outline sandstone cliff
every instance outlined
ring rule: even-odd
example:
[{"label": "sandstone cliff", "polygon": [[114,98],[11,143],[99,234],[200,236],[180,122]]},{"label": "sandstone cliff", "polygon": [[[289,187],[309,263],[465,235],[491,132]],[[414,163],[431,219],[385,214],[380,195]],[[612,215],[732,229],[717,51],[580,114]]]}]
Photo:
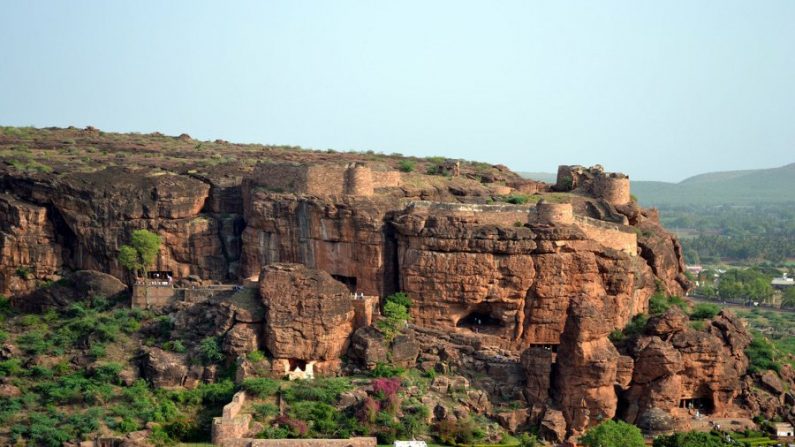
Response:
[{"label": "sandstone cliff", "polygon": [[[415,159],[415,172],[397,172],[402,158],[361,154],[336,154],[165,137],[102,134],[94,130],[48,129],[24,136],[0,136],[0,146],[7,149],[0,167],[0,291],[23,303],[37,287],[75,270],[94,269],[128,280],[115,258],[133,229],[146,228],[159,233],[164,242],[154,267],[183,279],[193,274],[205,280],[235,282],[258,278],[267,318],[255,321],[225,311],[193,309],[208,317],[204,331],[222,338],[230,357],[262,346],[274,357],[273,371],[283,366],[290,371],[312,361],[335,374],[350,339],[352,358],[368,369],[384,359],[428,369],[452,368],[469,377],[492,396],[527,402],[526,422],[540,424],[559,436],[576,433],[619,412],[634,421],[651,409],[671,410],[681,398],[709,396],[717,408],[730,405],[735,394],[719,383],[738,379],[745,367],[724,372],[720,357],[741,358],[741,342],[728,349],[718,338],[734,321],[713,322],[712,332],[646,339],[633,353],[619,353],[607,336],[647,309],[649,297],[658,289],[680,295],[689,285],[683,273],[681,246],[657,224],[654,212],[642,210],[630,200],[627,177],[583,168],[565,170],[553,194],[549,186],[522,180],[503,166]],[[370,327],[353,334],[351,291],[383,297],[400,290],[412,297],[412,327],[387,346]],[[146,371],[172,385],[211,374],[177,367],[162,371],[155,366],[164,353],[153,350],[146,354]],[[619,409],[625,393],[650,395],[634,409]],[[647,377],[648,365],[661,358],[670,366],[662,377]],[[697,368],[709,379],[689,381]],[[181,360],[169,357],[164,363],[178,365]],[[281,264],[298,263],[316,271]],[[654,394],[655,386],[672,396]]]}]

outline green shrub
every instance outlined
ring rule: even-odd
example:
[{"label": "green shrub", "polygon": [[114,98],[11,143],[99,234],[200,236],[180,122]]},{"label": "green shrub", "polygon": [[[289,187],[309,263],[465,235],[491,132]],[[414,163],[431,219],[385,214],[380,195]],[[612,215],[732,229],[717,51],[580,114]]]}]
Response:
[{"label": "green shrub", "polygon": [[199,349],[199,353],[204,364],[210,364],[219,363],[224,360],[225,357],[221,348],[220,339],[219,337],[207,337],[200,342]]},{"label": "green shrub", "polygon": [[620,421],[607,420],[601,424],[586,431],[585,435],[580,438],[580,442],[583,446],[590,447],[645,447],[645,442],[642,433],[636,426]]},{"label": "green shrub", "polygon": [[184,345],[181,340],[172,340],[163,344],[163,349],[174,352],[179,353],[183,353],[187,352],[187,348]]},{"label": "green shrub", "polygon": [[266,418],[274,416],[279,413],[279,409],[276,405],[268,403],[263,404],[255,404],[253,407],[253,411],[255,415],[259,418]]},{"label": "green shrub", "polygon": [[116,384],[120,383],[119,374],[123,368],[121,364],[113,362],[109,362],[98,366],[94,369],[93,378],[97,381],[101,383]]},{"label": "green shrub", "polygon": [[290,403],[302,401],[315,401],[330,404],[334,404],[338,401],[340,394],[352,389],[349,379],[343,377],[333,378],[316,379],[313,381],[294,381],[292,385],[281,392],[284,400]]},{"label": "green shrub", "polygon": [[411,305],[411,299],[404,293],[401,292],[388,296],[385,300],[382,318],[376,322],[376,326],[384,335],[385,341],[390,342],[398,334],[400,330],[409,318],[409,309]]},{"label": "green shrub", "polygon": [[266,397],[274,395],[279,390],[280,386],[279,382],[268,378],[248,378],[243,381],[242,387],[246,392],[259,397]]},{"label": "green shrub", "polygon": [[777,372],[780,370],[780,364],[776,361],[775,350],[773,345],[763,336],[759,332],[754,332],[752,336],[752,341],[744,351],[749,360],[748,372],[757,372],[767,370],[773,370]]},{"label": "green shrub", "polygon": [[664,313],[672,306],[676,306],[686,312],[687,310],[687,303],[681,298],[677,296],[667,296],[661,292],[657,292],[649,299],[649,315],[658,315]]},{"label": "green shrub", "polygon": [[713,433],[701,432],[688,432],[684,433],[675,433],[671,435],[658,436],[653,442],[653,447],[723,447],[733,445],[723,441],[721,437]]},{"label": "green shrub", "polygon": [[415,162],[411,160],[403,159],[405,160],[400,160],[398,164],[398,169],[402,172],[413,172],[415,168]]},{"label": "green shrub", "polygon": [[401,367],[379,362],[376,366],[370,373],[371,376],[377,378],[389,378],[398,376],[402,375],[405,371],[405,369]]},{"label": "green shrub", "polygon": [[506,198],[506,202],[513,204],[526,204],[529,200],[529,196],[521,194],[512,194]]},{"label": "green shrub", "polygon": [[50,345],[47,339],[47,334],[39,330],[30,330],[17,338],[17,343],[19,347],[29,355],[36,355],[44,353],[48,349]]},{"label": "green shrub", "polygon": [[708,303],[700,303],[695,306],[690,316],[690,320],[699,320],[710,319],[716,316],[720,311],[720,307],[714,304]]},{"label": "green shrub", "polygon": [[265,359],[265,354],[258,350],[256,350],[251,352],[247,355],[247,359],[252,362],[255,363],[259,362]]}]

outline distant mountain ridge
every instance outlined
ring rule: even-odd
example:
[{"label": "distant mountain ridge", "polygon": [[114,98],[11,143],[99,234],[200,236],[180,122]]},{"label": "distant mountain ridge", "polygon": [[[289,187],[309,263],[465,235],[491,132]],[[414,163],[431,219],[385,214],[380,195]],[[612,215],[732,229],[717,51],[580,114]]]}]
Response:
[{"label": "distant mountain ridge", "polygon": [[[736,205],[749,205],[757,203],[772,203],[795,202],[795,162],[778,168],[713,172],[696,175],[677,183],[657,181],[632,181],[632,192],[643,206],[711,205],[729,204]],[[524,177],[547,182],[555,182],[555,173],[520,173]]]}]

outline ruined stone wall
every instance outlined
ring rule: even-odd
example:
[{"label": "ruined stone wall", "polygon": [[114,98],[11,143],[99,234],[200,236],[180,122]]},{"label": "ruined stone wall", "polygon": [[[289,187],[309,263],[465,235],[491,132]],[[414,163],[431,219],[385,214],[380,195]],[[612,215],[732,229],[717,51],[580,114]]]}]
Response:
[{"label": "ruined stone wall", "polygon": [[517,223],[523,225],[528,222],[528,214],[531,208],[523,205],[501,204],[486,205],[476,204],[442,203],[420,201],[416,201],[409,204],[409,209],[422,210],[431,214],[441,216],[445,215],[453,216],[477,225],[482,225],[517,226]]},{"label": "ruined stone wall", "polygon": [[340,195],[345,193],[346,174],[344,166],[332,165],[313,165],[309,167],[307,177],[307,189],[306,193],[317,196]]},{"label": "ruined stone wall", "polygon": [[170,286],[155,286],[151,285],[146,287],[135,283],[132,288],[131,306],[141,308],[153,308],[157,309],[162,308],[181,300],[181,291]]},{"label": "ruined stone wall", "polygon": [[375,171],[372,176],[373,184],[373,188],[383,188],[398,187],[402,185],[401,178],[401,173],[398,171]]},{"label": "ruined stone wall", "polygon": [[574,165],[563,165],[558,168],[557,178],[555,189],[559,191],[578,191],[592,196],[596,198],[601,198],[614,205],[624,205],[631,201],[629,177],[623,174],[605,172],[603,168],[599,165],[588,168]]},{"label": "ruined stone wall", "polygon": [[245,391],[240,391],[234,395],[230,403],[224,406],[221,417],[214,418],[211,430],[211,440],[214,445],[226,445],[225,441],[236,441],[247,435],[249,431],[249,427],[252,417],[250,414],[240,414],[246,400],[246,395]]},{"label": "ruined stone wall", "polygon": [[622,251],[633,256],[638,254],[637,235],[630,227],[625,227],[590,218],[583,216],[576,216],[574,220],[578,227],[591,239],[609,248]]},{"label": "ruined stone wall", "polygon": [[309,166],[296,163],[262,163],[257,165],[248,179],[253,185],[263,187],[268,190],[278,192],[307,193],[308,189]]},{"label": "ruined stone wall", "polygon": [[373,322],[375,316],[379,315],[379,303],[380,301],[378,296],[365,296],[364,298],[352,300],[355,315],[354,322],[354,330],[364,327],[370,326]]}]

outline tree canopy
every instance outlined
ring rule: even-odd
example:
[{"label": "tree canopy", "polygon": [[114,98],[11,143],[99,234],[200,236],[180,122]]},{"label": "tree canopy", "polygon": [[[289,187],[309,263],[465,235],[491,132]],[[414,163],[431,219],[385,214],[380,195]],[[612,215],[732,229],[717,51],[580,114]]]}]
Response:
[{"label": "tree canopy", "polygon": [[588,447],[645,447],[644,439],[639,428],[631,424],[621,421],[607,420],[607,421],[586,431],[585,435],[580,438],[581,444]]},{"label": "tree canopy", "polygon": [[153,264],[160,248],[161,242],[160,237],[156,234],[145,229],[139,229],[132,232],[130,245],[122,245],[120,248],[118,259],[122,266],[137,275],[141,271],[146,272],[149,266]]}]

